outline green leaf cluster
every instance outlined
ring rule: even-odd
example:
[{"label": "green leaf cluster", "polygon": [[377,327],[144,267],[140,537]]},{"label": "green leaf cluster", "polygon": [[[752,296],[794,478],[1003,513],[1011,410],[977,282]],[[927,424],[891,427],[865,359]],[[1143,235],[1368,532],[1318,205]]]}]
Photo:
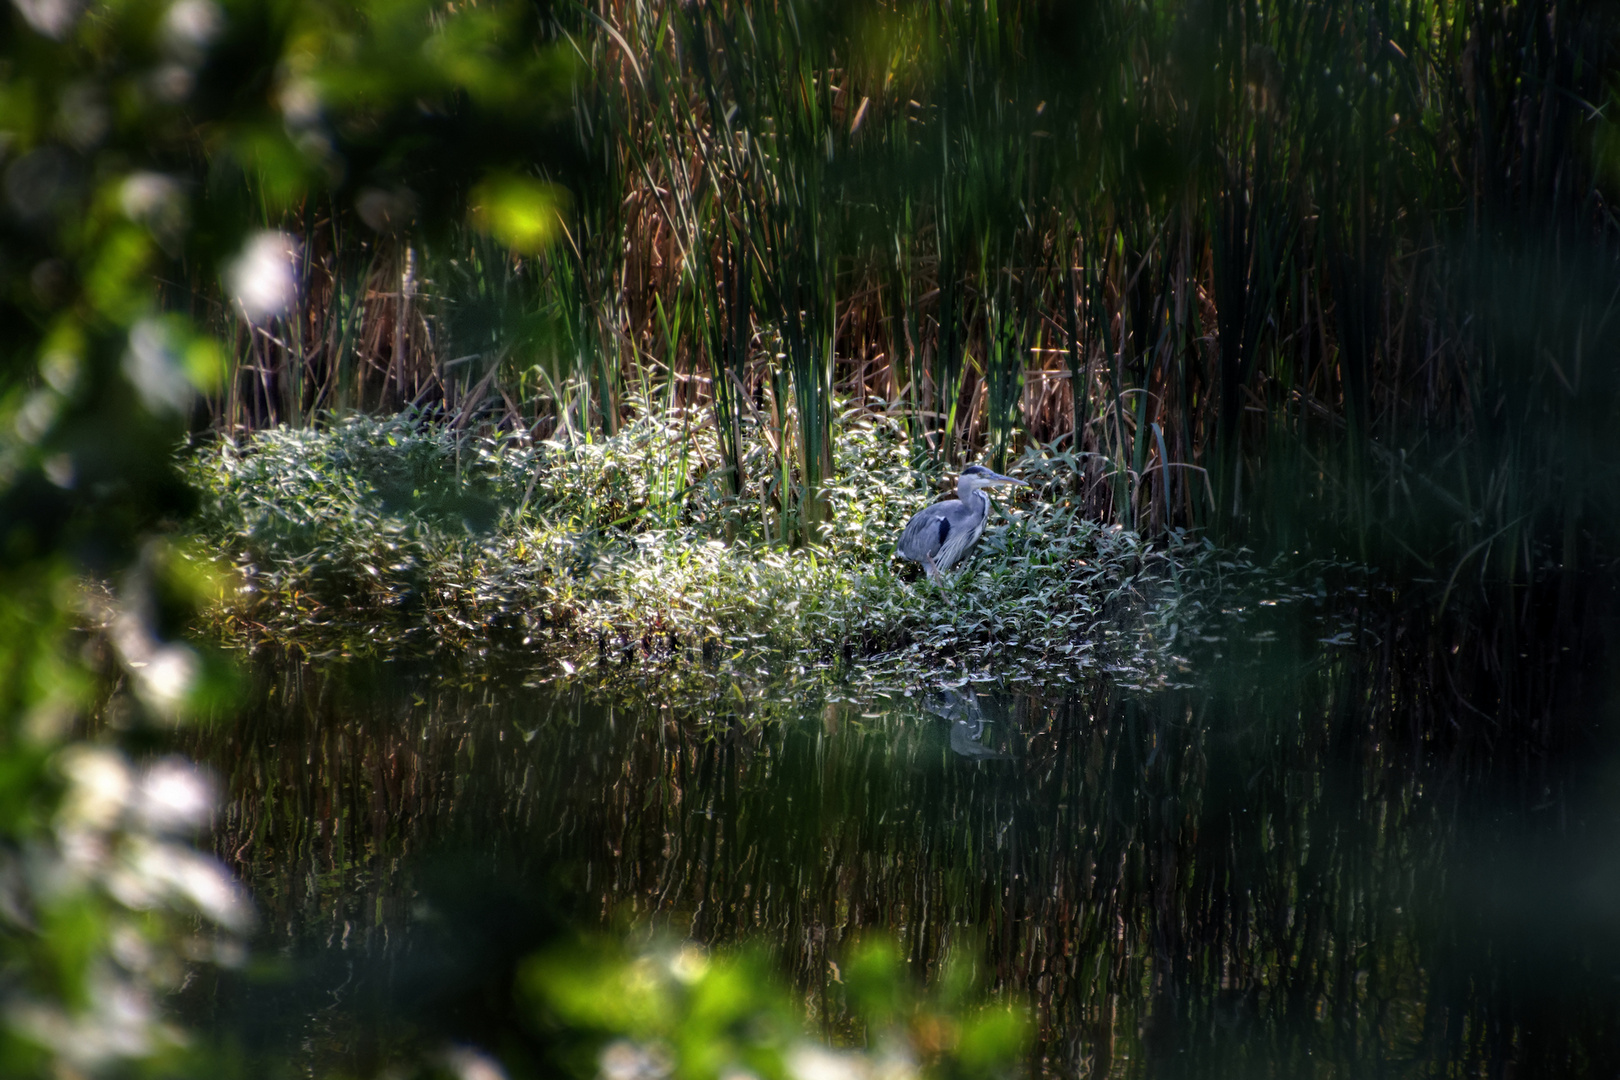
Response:
[{"label": "green leaf cluster", "polygon": [[666,1075],[688,1080],[749,1076],[770,1080],[791,1077],[987,1078],[1014,1074],[1030,1037],[1029,1019],[1022,1007],[987,1001],[976,965],[953,953],[930,991],[921,995],[892,939],[874,938],[856,945],[834,976],[842,992],[836,1015],[821,1018],[850,1032],[855,1048],[838,1049],[811,1033],[791,994],[771,976],[769,965],[759,953],[735,948],[711,953],[692,943],[654,945],[635,952],[606,941],[543,954],[529,961],[522,982],[541,1016],[575,1039],[568,1053],[575,1075]]},{"label": "green leaf cluster", "polygon": [[[215,651],[190,639],[198,606],[218,607],[227,584],[195,553],[164,539],[193,508],[173,455],[204,396],[218,392],[237,343],[212,336],[221,325],[250,342],[298,298],[309,249],[282,231],[282,215],[325,205],[375,207],[379,193],[392,201],[375,228],[457,226],[469,217],[468,193],[488,178],[532,175],[573,75],[537,7],[510,2],[443,6],[412,0],[108,0],[98,3],[15,3],[0,10],[0,1074],[18,1076],[189,1069],[165,1002],[195,962],[233,960],[249,921],[234,882],[192,843],[214,800],[207,778],[161,755],[172,726],[230,699],[233,679]],[[552,191],[529,180],[500,180],[491,231],[526,250],[544,241]],[[185,792],[186,816],[162,802]],[[197,296],[178,281],[211,283]],[[444,131],[459,133],[447,154]]]}]

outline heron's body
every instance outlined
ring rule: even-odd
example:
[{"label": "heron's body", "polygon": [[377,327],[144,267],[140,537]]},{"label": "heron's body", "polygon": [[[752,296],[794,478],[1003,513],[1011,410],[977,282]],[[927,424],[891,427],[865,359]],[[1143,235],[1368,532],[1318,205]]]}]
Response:
[{"label": "heron's body", "polygon": [[973,465],[963,470],[957,483],[958,499],[939,502],[915,514],[905,527],[897,546],[900,555],[921,564],[930,578],[950,569],[963,558],[984,532],[989,512],[989,502],[983,488],[1004,484],[1024,485],[1022,481],[1001,475],[981,466]]}]

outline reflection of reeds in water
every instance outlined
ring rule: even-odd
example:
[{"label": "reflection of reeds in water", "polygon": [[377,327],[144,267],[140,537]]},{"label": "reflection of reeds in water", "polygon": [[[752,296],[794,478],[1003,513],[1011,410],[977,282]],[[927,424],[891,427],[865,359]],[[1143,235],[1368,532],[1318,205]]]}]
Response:
[{"label": "reflection of reeds in water", "polygon": [[[1062,703],[986,700],[991,745],[1014,751],[1014,761],[970,761],[953,752],[945,720],[913,708],[749,708],[730,698],[685,704],[593,701],[576,692],[290,674],[265,680],[266,703],[233,730],[198,736],[196,751],[228,774],[233,808],[216,841],[253,884],[277,939],[399,949],[417,932],[409,916],[427,855],[452,848],[534,881],[555,881],[584,922],[652,920],[709,942],[761,935],[834,1026],[842,1015],[835,965],[849,940],[868,930],[893,930],[924,977],[950,948],[982,949],[996,984],[1035,1003],[1047,1068],[1099,1076],[1313,1067],[1474,1072],[1504,1061],[1538,1062],[1608,1044],[1618,999],[1603,973],[1614,946],[1576,886],[1595,858],[1568,821],[1580,803],[1566,755],[1591,729],[1547,706],[1547,690],[1523,687],[1495,702],[1488,657],[1410,646],[1298,655],[1285,634],[1266,662],[1206,658],[1211,688],[1143,696],[1093,684]],[[1413,628],[1392,621],[1376,632],[1392,644]]]}]

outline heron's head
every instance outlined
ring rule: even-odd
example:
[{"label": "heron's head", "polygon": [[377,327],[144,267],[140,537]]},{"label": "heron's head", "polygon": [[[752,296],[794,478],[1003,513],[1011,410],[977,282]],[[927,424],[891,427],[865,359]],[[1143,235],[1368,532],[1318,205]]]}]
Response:
[{"label": "heron's head", "polygon": [[975,490],[1007,485],[1028,486],[1024,481],[1000,474],[980,465],[970,465],[962,470],[958,483],[959,490]]}]

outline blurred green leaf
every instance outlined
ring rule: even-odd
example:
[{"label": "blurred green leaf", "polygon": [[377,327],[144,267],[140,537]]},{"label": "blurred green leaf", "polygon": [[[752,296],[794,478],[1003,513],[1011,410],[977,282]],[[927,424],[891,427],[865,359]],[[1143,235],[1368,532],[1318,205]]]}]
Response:
[{"label": "blurred green leaf", "polygon": [[471,212],[474,225],[516,252],[530,254],[541,252],[550,246],[562,231],[561,213],[566,204],[566,192],[559,186],[512,175],[497,175],[486,180],[473,190],[471,201]]}]

